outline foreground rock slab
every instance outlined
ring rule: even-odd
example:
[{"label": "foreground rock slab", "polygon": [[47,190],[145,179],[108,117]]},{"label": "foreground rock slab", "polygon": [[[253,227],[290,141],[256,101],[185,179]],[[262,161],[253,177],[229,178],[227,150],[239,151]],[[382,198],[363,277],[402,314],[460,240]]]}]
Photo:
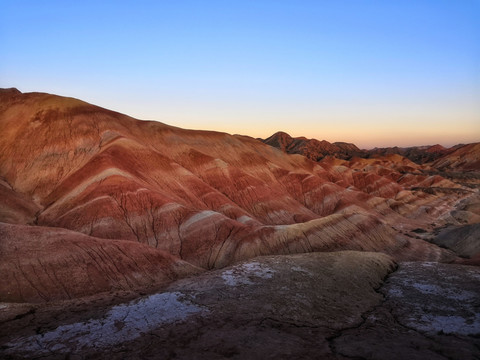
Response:
[{"label": "foreground rock slab", "polygon": [[[192,358],[223,358],[232,354],[245,358],[270,356],[274,354],[284,356],[298,354],[305,356],[330,353],[327,337],[344,328],[358,325],[363,321],[361,314],[369,310],[381,301],[382,296],[375,291],[395,265],[391,258],[383,254],[355,252],[343,252],[261,257],[226,268],[176,282],[163,292],[127,303],[105,308],[99,307],[96,313],[88,312],[89,318],[72,322],[67,319],[53,324],[46,323],[46,318],[35,320],[35,314],[18,330],[23,336],[6,336],[2,349],[5,355],[26,357],[78,355],[91,357],[109,353],[109,357],[128,358],[141,356]],[[5,323],[14,331],[15,318]],[[25,333],[26,326],[36,330],[30,334]],[[5,304],[4,312],[13,305]],[[79,312],[67,307],[64,311]]]},{"label": "foreground rock slab", "polygon": [[364,323],[359,327],[344,331],[333,343],[337,353],[348,357],[355,356],[362,358],[381,359],[480,359],[480,268],[471,266],[445,264],[426,262],[408,262],[400,264],[398,271],[392,274],[380,291],[385,297],[384,302],[367,315]]},{"label": "foreground rock slab", "polygon": [[[140,358],[169,359],[274,359],[283,358],[332,359],[364,358],[381,359],[389,358],[406,359],[474,359],[480,357],[480,269],[475,267],[429,263],[402,263],[395,273],[396,265],[386,254],[346,251],[342,252],[259,257],[224,269],[208,272],[178,281],[159,293],[114,306],[99,305],[93,309],[82,309],[63,302],[63,317],[55,315],[48,321],[48,305],[39,305],[47,308],[33,310],[23,303],[23,314],[15,304],[2,304],[0,314],[12,313],[4,317],[0,339],[0,358],[93,358],[133,359]],[[62,305],[52,305],[51,314],[57,314]]]}]

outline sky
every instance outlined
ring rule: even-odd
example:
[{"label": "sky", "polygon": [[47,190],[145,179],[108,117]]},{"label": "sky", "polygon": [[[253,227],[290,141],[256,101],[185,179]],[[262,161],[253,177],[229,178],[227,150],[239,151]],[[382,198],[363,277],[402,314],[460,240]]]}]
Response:
[{"label": "sky", "polygon": [[265,138],[278,131],[320,140],[352,142],[362,148],[423,145],[440,143],[445,146],[480,141],[480,0],[399,0],[383,1],[356,0],[306,1],[259,0],[91,1],[14,1],[0,0],[0,87],[15,87],[23,92],[38,91],[73,97],[141,119],[156,120],[183,128],[214,130]]}]

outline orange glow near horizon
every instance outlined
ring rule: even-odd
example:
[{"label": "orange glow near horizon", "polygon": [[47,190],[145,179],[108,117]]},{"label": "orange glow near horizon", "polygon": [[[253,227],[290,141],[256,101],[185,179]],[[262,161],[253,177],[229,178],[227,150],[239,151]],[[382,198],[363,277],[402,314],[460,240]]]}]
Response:
[{"label": "orange glow near horizon", "polygon": [[[265,107],[261,107],[239,110],[235,107],[206,107],[202,104],[188,107],[177,104],[156,104],[165,111],[145,112],[145,108],[125,108],[125,112],[137,118],[159,121],[170,125],[188,129],[217,131],[250,136],[256,138],[266,138],[279,131],[283,131],[294,137],[304,137],[333,142],[352,142],[360,148],[389,147],[398,146],[403,147],[439,144],[448,147],[461,143],[480,142],[480,112],[473,104],[462,106],[463,111],[457,111],[461,107],[446,103],[441,105],[433,104],[429,107],[416,108],[411,105],[403,104],[403,109],[399,106],[392,106],[391,111],[386,107],[358,107],[353,111],[345,111],[341,109],[318,109],[290,110],[284,107],[275,112],[270,111]],[[271,108],[276,107],[270,104]]]}]

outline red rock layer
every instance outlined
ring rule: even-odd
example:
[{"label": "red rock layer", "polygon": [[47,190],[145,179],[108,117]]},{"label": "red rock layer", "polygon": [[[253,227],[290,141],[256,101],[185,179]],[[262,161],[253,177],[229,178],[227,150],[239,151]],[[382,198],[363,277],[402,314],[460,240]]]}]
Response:
[{"label": "red rock layer", "polygon": [[167,253],[142,244],[128,241],[98,239],[65,229],[5,224],[0,222],[0,252],[1,256],[0,267],[0,299],[4,302],[34,302],[73,298],[113,290],[134,290],[168,283],[175,279],[188,274],[197,273],[201,270]]},{"label": "red rock layer", "polygon": [[480,143],[473,143],[460,147],[453,152],[435,161],[432,165],[434,167],[441,170],[460,171],[480,171]]}]

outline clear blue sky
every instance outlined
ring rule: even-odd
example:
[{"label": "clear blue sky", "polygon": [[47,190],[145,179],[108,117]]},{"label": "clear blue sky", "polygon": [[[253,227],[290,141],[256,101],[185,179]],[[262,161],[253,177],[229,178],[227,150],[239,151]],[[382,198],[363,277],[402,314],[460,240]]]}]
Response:
[{"label": "clear blue sky", "polygon": [[332,141],[349,141],[363,147],[394,145],[443,144],[480,141],[480,0],[302,1],[227,1],[10,1],[0,0],[0,87],[16,87],[23,91],[41,91],[74,97],[142,119],[153,119],[184,128],[208,129],[266,137],[278,130]]}]

